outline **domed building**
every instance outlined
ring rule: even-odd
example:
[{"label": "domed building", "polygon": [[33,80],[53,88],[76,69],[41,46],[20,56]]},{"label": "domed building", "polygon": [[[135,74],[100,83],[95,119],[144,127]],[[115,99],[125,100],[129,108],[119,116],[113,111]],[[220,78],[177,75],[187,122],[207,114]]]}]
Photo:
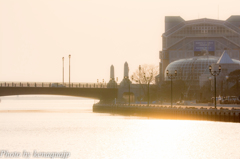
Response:
[{"label": "domed building", "polygon": [[203,86],[204,82],[209,80],[209,77],[211,77],[211,75],[209,71],[209,65],[213,66],[211,67],[213,68],[217,68],[218,70],[218,66],[221,65],[222,69],[221,74],[220,72],[221,79],[227,75],[231,72],[237,69],[240,69],[240,62],[239,60],[231,59],[227,53],[226,49],[220,58],[215,56],[211,56],[207,54],[203,56],[197,56],[190,58],[183,59],[177,60],[169,64],[166,68],[164,72],[164,76],[165,80],[170,80],[167,76],[166,72],[169,71],[169,74],[174,74],[175,70],[177,70],[177,76],[174,78],[176,79],[185,81],[188,88],[187,93],[194,91],[194,92],[200,89],[201,86]]},{"label": "domed building", "polygon": [[[164,72],[168,66],[170,64],[176,61],[175,65],[179,65],[177,61],[183,59],[190,62],[185,64],[187,68],[191,70],[191,63],[197,59],[195,63],[198,63],[196,67],[200,67],[199,70],[202,70],[204,65],[209,62],[210,64],[214,57],[217,63],[217,57],[219,58],[222,54],[224,50],[228,50],[228,55],[233,59],[240,60],[240,15],[234,15],[225,20],[202,18],[203,19],[185,20],[179,16],[165,16],[165,31],[162,35],[162,48],[159,53],[159,76],[155,77],[160,84],[164,79]],[[203,50],[207,50],[209,54],[209,61],[205,60],[202,61],[202,57],[197,57],[205,55]],[[188,74],[181,75],[186,78],[190,78],[190,73]],[[196,78],[195,75],[198,76],[196,72],[192,78]],[[184,66],[180,64],[181,67],[186,67]]]}]

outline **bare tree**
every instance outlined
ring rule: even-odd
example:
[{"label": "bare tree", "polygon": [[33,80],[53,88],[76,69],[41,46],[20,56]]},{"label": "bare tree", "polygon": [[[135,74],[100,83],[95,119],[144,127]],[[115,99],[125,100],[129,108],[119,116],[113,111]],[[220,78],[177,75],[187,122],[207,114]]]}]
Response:
[{"label": "bare tree", "polygon": [[155,83],[155,76],[159,75],[158,74],[158,66],[151,64],[144,64],[134,72],[133,73],[131,77],[133,77],[134,81],[141,84],[147,84],[148,82],[151,83]]},{"label": "bare tree", "polygon": [[[150,85],[150,83],[154,84],[155,82],[155,76],[159,75],[158,74],[158,66],[150,64],[143,64],[134,72],[133,73],[131,77],[135,83],[139,84],[141,85],[139,85],[143,94],[140,93],[140,98],[144,97],[146,101],[148,90],[148,82]],[[153,88],[152,85],[151,88]]]}]

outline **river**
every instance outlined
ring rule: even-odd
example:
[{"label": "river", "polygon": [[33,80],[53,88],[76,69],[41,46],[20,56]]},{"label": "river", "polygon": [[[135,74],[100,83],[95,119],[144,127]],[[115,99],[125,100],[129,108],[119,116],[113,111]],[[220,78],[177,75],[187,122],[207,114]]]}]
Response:
[{"label": "river", "polygon": [[[144,117],[128,116],[124,116],[105,113],[92,113],[92,106],[96,101],[88,99],[59,97],[57,98],[34,98],[16,97],[14,98],[2,98],[0,105],[0,151],[13,152],[18,152],[22,155],[22,151],[29,152],[29,158],[37,158],[33,155],[33,151],[40,152],[66,152],[71,155],[67,158],[76,159],[119,159],[180,158],[186,159],[187,158],[233,158],[240,159],[240,124],[236,123],[201,121],[173,120],[163,120]],[[24,155],[17,158],[25,158]]]}]

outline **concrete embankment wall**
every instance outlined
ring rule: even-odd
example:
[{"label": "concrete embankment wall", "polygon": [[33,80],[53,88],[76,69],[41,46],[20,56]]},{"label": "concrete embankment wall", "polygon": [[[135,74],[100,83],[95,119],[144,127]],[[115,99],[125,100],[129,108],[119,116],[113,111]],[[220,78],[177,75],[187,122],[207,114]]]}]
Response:
[{"label": "concrete embankment wall", "polygon": [[93,107],[93,112],[111,113],[118,114],[126,115],[143,116],[156,118],[165,119],[170,119],[191,120],[204,120],[213,121],[234,122],[240,122],[240,110],[238,109],[212,109],[200,108],[200,109],[192,107],[188,108],[174,107],[172,108],[164,106],[149,106],[149,107],[141,105],[130,105],[132,106],[124,105],[118,105],[98,104],[94,104]]}]

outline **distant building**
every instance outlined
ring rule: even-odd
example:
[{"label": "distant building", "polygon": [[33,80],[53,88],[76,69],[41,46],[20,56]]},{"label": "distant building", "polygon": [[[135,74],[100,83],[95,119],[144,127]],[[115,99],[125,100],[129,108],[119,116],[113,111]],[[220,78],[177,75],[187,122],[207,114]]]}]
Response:
[{"label": "distant building", "polygon": [[[213,70],[217,70],[219,65],[221,65],[221,72],[219,76],[216,78],[219,80],[224,80],[225,76],[226,76],[231,72],[235,70],[240,69],[240,62],[239,60],[231,59],[228,54],[228,51],[224,51],[221,57],[213,56],[206,54],[202,56],[197,56],[189,58],[181,59],[175,61],[169,64],[166,68],[170,73],[174,73],[175,70],[177,70],[177,74],[176,79],[186,81],[187,86],[188,86],[187,90],[186,95],[190,94],[192,95],[196,93],[204,85],[206,81],[209,81],[210,76],[211,78],[212,84],[213,86],[213,78],[209,71],[209,66],[211,65],[213,69]],[[164,76],[165,80],[169,80],[165,72]]]},{"label": "distant building", "polygon": [[[190,58],[195,59],[201,60],[205,53],[208,53],[209,60],[214,59],[215,62],[217,62],[219,58],[223,53],[225,49],[226,50],[231,59],[240,60],[240,16],[232,16],[225,21],[221,20],[208,19],[206,18],[186,21],[179,16],[165,16],[165,32],[162,36],[162,49],[159,54],[160,61],[159,66],[159,80],[160,82],[164,80],[164,76],[166,69],[170,63],[182,59],[186,60]],[[201,72],[198,76],[190,76],[182,73],[182,77],[192,79],[198,78],[201,76]],[[199,65],[200,68],[204,65]],[[190,70],[191,66],[187,69]],[[201,68],[202,71],[205,68]],[[187,73],[190,74],[190,72]]]}]

